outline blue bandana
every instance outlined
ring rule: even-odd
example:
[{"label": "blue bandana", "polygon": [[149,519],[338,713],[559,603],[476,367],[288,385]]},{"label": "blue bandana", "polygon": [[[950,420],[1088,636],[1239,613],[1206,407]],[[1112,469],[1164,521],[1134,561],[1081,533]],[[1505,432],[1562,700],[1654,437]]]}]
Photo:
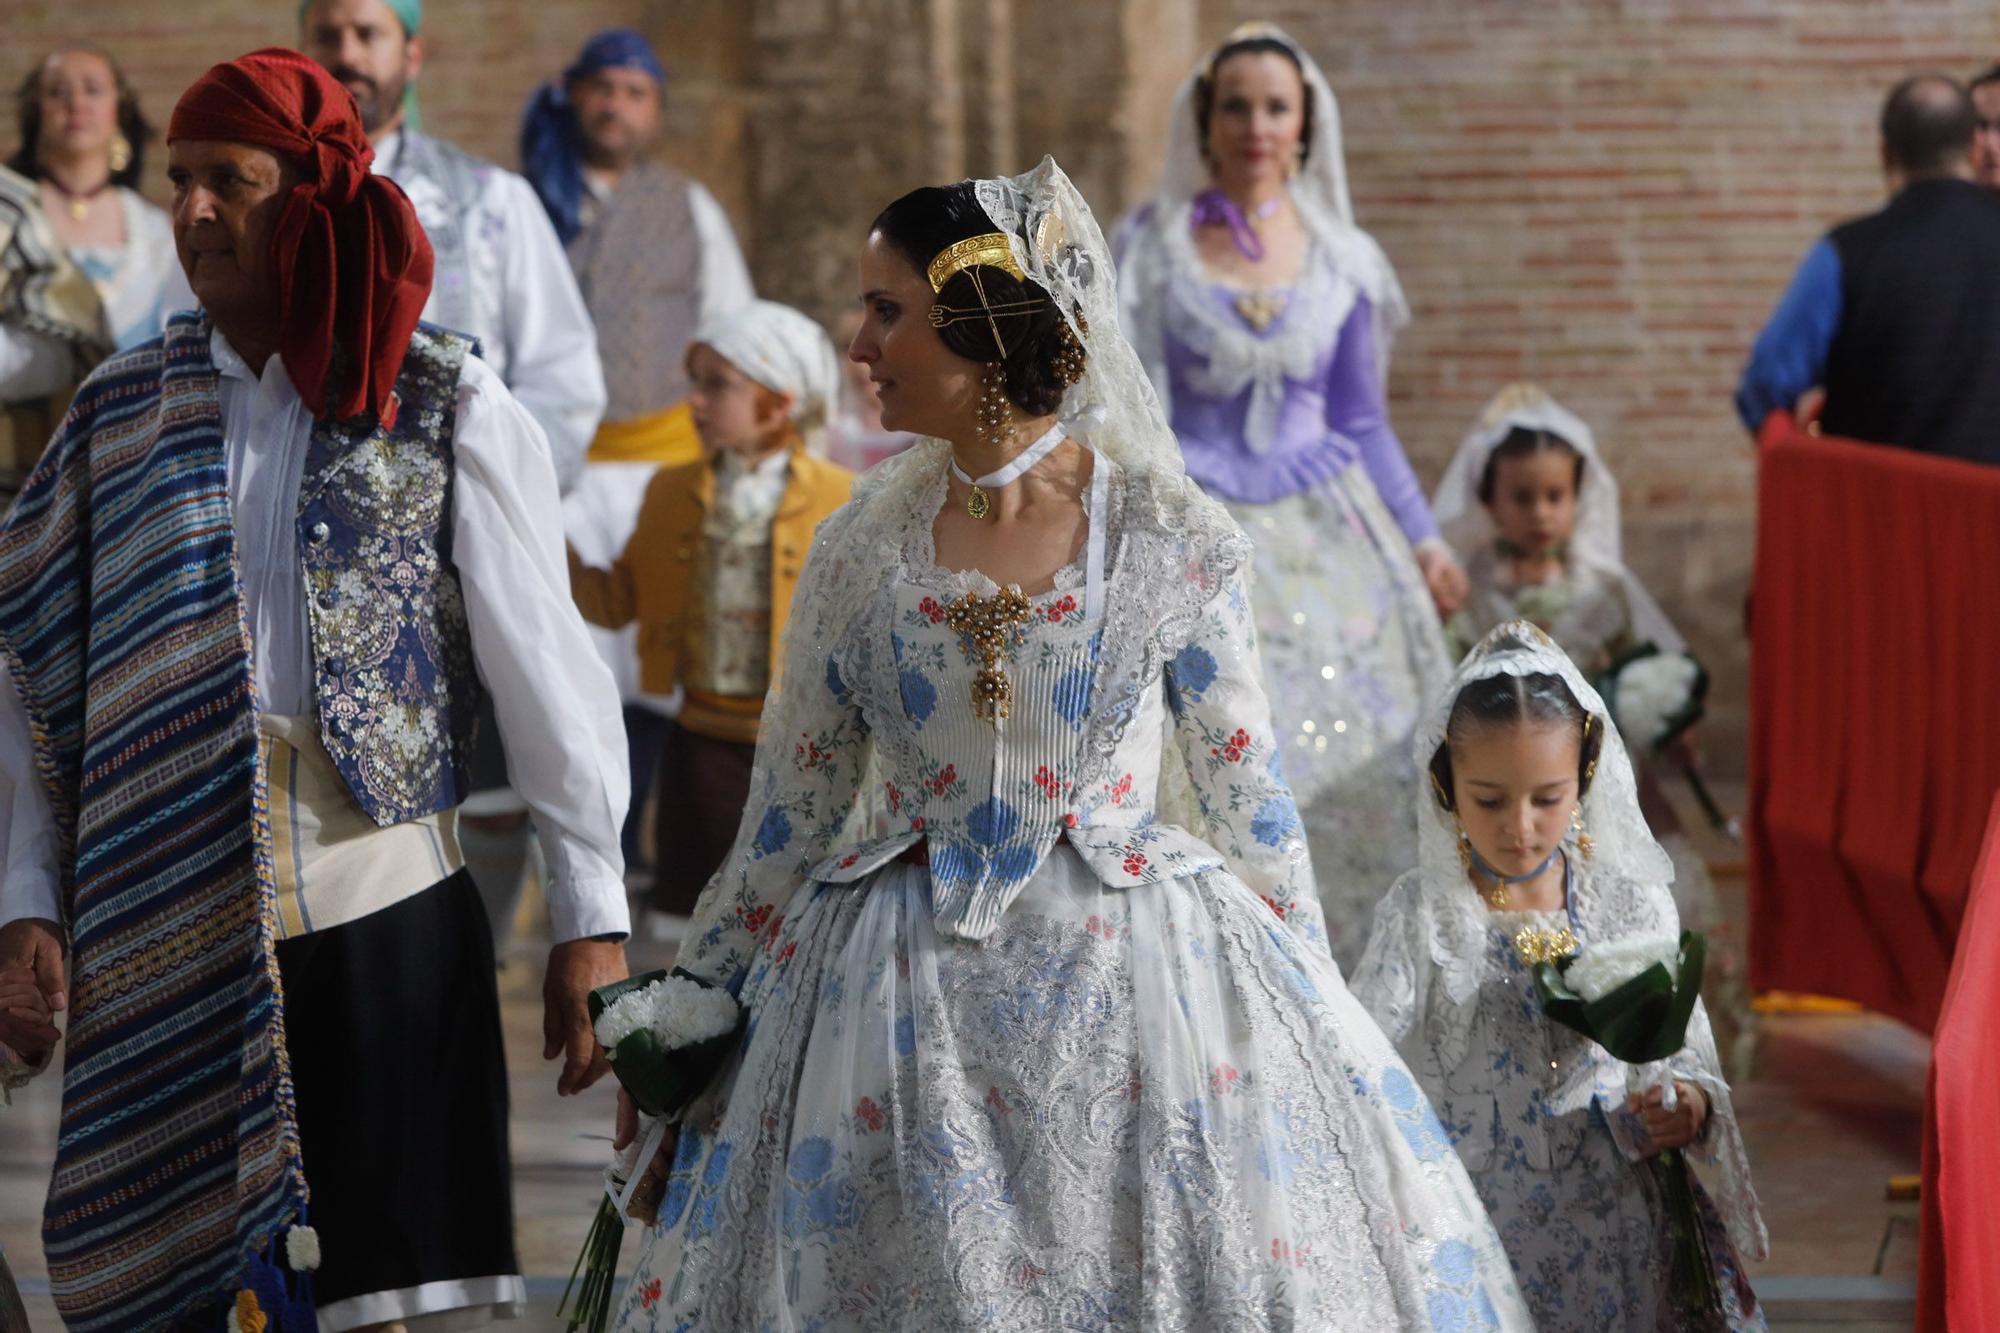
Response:
[{"label": "blue bandana", "polygon": [[630,68],[645,72],[658,83],[665,84],[665,71],[647,40],[633,29],[615,28],[598,33],[587,42],[575,62],[564,71],[561,81],[542,85],[531,98],[524,113],[520,135],[520,149],[524,175],[542,201],[561,240],[566,246],[580,230],[580,210],[584,190],[579,133],[567,90],[576,80],[608,68]]}]

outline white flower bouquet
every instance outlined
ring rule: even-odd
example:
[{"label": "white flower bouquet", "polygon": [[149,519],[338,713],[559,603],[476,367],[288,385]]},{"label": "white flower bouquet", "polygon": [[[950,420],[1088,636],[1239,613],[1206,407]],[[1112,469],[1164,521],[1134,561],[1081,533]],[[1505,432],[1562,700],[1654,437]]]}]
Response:
[{"label": "white flower bouquet", "polygon": [[[1628,1087],[1636,1089],[1660,1079],[1666,1091],[1668,1110],[1673,1106],[1673,1085],[1662,1064],[1685,1048],[1687,1030],[1700,989],[1705,960],[1705,938],[1698,932],[1684,931],[1677,935],[1633,936],[1593,945],[1574,955],[1534,966],[1536,986],[1544,1012],[1551,1020],[1585,1036],[1628,1065]],[[1674,1279],[1682,1302],[1690,1309],[1720,1311],[1721,1301],[1713,1263],[1698,1216],[1691,1168],[1680,1149],[1666,1149],[1654,1159],[1673,1241]]]},{"label": "white flower bouquet", "polygon": [[613,1072],[642,1115],[642,1130],[606,1171],[606,1191],[557,1312],[561,1317],[581,1274],[583,1284],[566,1329],[601,1333],[607,1327],[628,1204],[673,1122],[709,1083],[737,1044],[746,1015],[730,992],[680,970],[643,973],[591,992],[587,1002],[597,1038],[606,1051]]},{"label": "white flower bouquet", "polygon": [[[1703,716],[1709,677],[1698,661],[1684,652],[1666,653],[1649,641],[1623,655],[1593,682],[1626,744],[1641,756],[1661,756]],[[1684,761],[1681,766],[1697,800],[1715,828],[1737,837],[1736,825],[1719,808],[1694,765]]]}]

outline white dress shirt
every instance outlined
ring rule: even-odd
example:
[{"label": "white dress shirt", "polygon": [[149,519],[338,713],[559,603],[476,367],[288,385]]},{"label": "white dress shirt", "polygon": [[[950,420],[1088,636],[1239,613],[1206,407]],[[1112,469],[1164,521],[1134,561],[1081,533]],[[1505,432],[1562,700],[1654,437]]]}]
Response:
[{"label": "white dress shirt", "polygon": [[[580,475],[584,457],[607,403],[595,332],[568,259],[540,201],[523,177],[490,164],[482,164],[483,188],[477,201],[451,201],[440,182],[399,172],[403,133],[388,134],[375,147],[374,168],[402,186],[427,229],[436,229],[441,209],[466,208],[458,223],[466,242],[475,316],[461,332],[480,339],[484,359],[546,431],[560,488],[567,490]],[[435,320],[438,301],[435,287],[423,317]]]},{"label": "white dress shirt", "polygon": [[[560,509],[547,442],[539,425],[482,360],[468,356],[460,373],[453,438],[452,558],[462,586],[476,668],[493,701],[515,787],[531,810],[551,871],[549,899],[554,942],[629,931],[619,834],[629,797],[626,748],[617,694],[569,594]],[[219,377],[224,440],[258,700],[266,713],[315,714],[314,677],[294,519],[313,423],[276,354],[257,376],[217,332],[211,344]],[[25,707],[4,668],[0,672],[0,923],[24,917],[57,918],[58,888],[52,815],[36,770]]]}]

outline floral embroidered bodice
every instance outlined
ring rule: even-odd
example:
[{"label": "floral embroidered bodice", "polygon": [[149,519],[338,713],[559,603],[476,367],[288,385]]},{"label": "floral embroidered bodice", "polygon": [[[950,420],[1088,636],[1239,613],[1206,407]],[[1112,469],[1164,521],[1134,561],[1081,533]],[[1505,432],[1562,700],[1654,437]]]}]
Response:
[{"label": "floral embroidered bodice", "polygon": [[[1161,527],[1152,486],[1125,483],[1114,470],[1108,507],[1105,612],[1088,619],[1081,558],[1009,623],[997,662],[1011,694],[1005,718],[985,720],[973,698],[985,657],[952,625],[954,604],[1001,591],[980,573],[943,570],[933,559],[928,525],[944,495],[942,471],[863,613],[826,638],[817,662],[800,661],[815,630],[791,641],[784,688],[814,692],[785,756],[754,785],[738,847],[712,887],[680,964],[725,981],[747,964],[760,934],[770,939],[785,901],[801,880],[852,885],[921,842],[930,867],[938,929],[965,938],[985,938],[1058,842],[1066,841],[1106,886],[1127,887],[1228,867],[1311,941],[1325,938],[1293,799],[1281,775],[1254,648],[1240,533],[1202,549]],[[1194,830],[1161,821],[1156,800],[1169,735],[1201,806]],[[815,610],[802,595],[793,612],[810,620]]]}]

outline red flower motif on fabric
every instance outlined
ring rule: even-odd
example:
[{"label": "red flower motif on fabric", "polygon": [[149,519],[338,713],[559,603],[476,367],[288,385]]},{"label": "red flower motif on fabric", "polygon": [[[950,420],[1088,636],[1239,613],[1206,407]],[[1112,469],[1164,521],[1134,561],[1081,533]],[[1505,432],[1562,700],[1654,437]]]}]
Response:
[{"label": "red flower motif on fabric", "polygon": [[957,781],[955,765],[948,763],[941,771],[929,780],[927,784],[935,795],[943,795],[951,785]]},{"label": "red flower motif on fabric", "polygon": [[840,860],[839,867],[843,869],[851,867],[859,861],[860,857],[859,853],[849,853]]},{"label": "red flower motif on fabric", "polygon": [[1053,773],[1047,766],[1043,765],[1038,767],[1033,780],[1046,798],[1054,799],[1060,796],[1066,784]]},{"label": "red flower motif on fabric", "polygon": [[819,767],[833,757],[832,752],[823,750],[809,738],[804,738],[803,742],[796,747],[796,759],[800,767],[809,771]]},{"label": "red flower motif on fabric", "polygon": [[933,624],[941,623],[945,619],[946,613],[945,608],[928,595],[921,599],[918,607],[919,611]]},{"label": "red flower motif on fabric", "polygon": [[762,930],[773,914],[773,907],[769,904],[761,904],[744,912],[743,918],[745,928],[754,936]]},{"label": "red flower motif on fabric", "polygon": [[1115,804],[1121,804],[1126,797],[1132,795],[1133,785],[1133,775],[1127,772],[1119,778],[1116,782],[1108,786],[1107,790],[1111,800]]},{"label": "red flower motif on fabric", "polygon": [[777,961],[782,964],[792,958],[796,950],[796,942],[792,942],[787,944],[782,951],[778,954]]},{"label": "red flower motif on fabric", "polygon": [[1011,1108],[1007,1103],[997,1086],[990,1086],[984,1101],[986,1105],[993,1108],[1003,1115],[1011,1115]]},{"label": "red flower motif on fabric", "polygon": [[1240,1077],[1239,1072],[1232,1066],[1226,1063],[1216,1065],[1211,1072],[1211,1089],[1218,1095],[1224,1095],[1234,1090]]},{"label": "red flower motif on fabric", "polygon": [[1124,1094],[1126,1099],[1135,1103],[1139,1100],[1143,1090],[1143,1081],[1139,1071],[1135,1069],[1129,1074]]},{"label": "red flower motif on fabric", "polygon": [[885,790],[892,812],[899,810],[903,795],[893,781],[886,781]]},{"label": "red flower motif on fabric", "polygon": [[1080,822],[1078,816],[1074,813],[1065,813],[1062,818],[1062,822],[1066,828],[1074,828],[1078,827]]},{"label": "red flower motif on fabric", "polygon": [[1221,755],[1227,762],[1235,763],[1241,761],[1252,745],[1252,739],[1246,730],[1240,728],[1219,748],[1211,747],[1211,755]]},{"label": "red flower motif on fabric", "polygon": [[1066,615],[1076,612],[1077,603],[1073,595],[1065,595],[1058,600],[1050,603],[1045,607],[1045,617],[1049,623],[1059,623]]},{"label": "red flower motif on fabric", "polygon": [[663,1288],[661,1279],[654,1278],[641,1290],[641,1300],[642,1308],[649,1310],[660,1300]]},{"label": "red flower motif on fabric", "polygon": [[1288,919],[1289,911],[1289,905],[1280,903],[1267,895],[1259,895],[1266,904],[1280,920]]},{"label": "red flower motif on fabric", "polygon": [[1134,850],[1128,852],[1123,861],[1123,868],[1126,874],[1136,876],[1143,873],[1149,863],[1147,857],[1142,853]]},{"label": "red flower motif on fabric", "polygon": [[1271,1257],[1276,1261],[1296,1267],[1303,1267],[1311,1257],[1311,1246],[1294,1247],[1289,1241],[1282,1238],[1274,1238],[1271,1245]]},{"label": "red flower motif on fabric", "polygon": [[864,1132],[878,1132],[886,1126],[888,1119],[885,1111],[870,1098],[864,1096],[857,1104],[855,1114],[857,1119],[864,1128]]},{"label": "red flower motif on fabric", "polygon": [[1104,920],[1100,915],[1094,914],[1087,919],[1085,925],[1086,931],[1107,941],[1114,940],[1117,936],[1117,928]]}]

